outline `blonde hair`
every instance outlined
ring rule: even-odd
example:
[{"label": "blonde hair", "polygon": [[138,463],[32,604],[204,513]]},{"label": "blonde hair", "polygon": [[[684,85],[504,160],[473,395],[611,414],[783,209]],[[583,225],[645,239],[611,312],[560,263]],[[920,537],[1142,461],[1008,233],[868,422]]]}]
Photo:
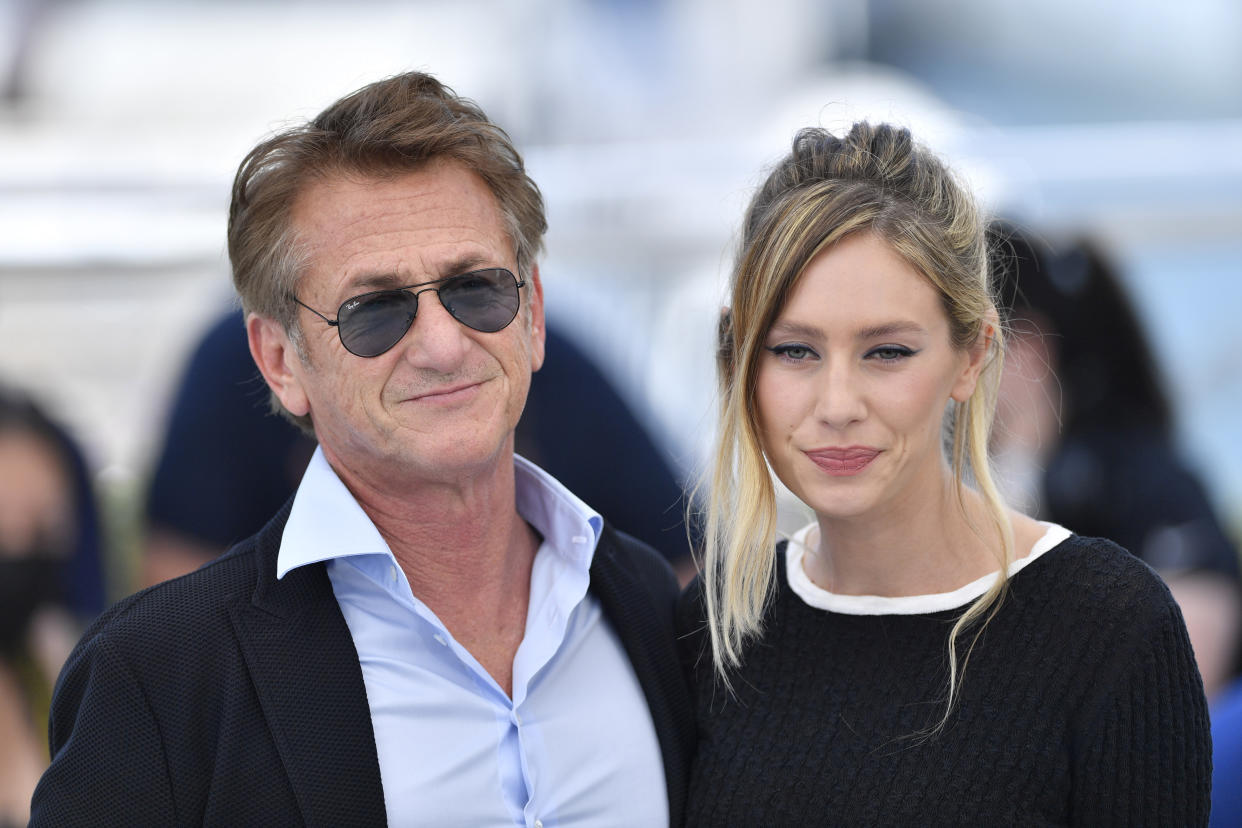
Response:
[{"label": "blonde hair", "polygon": [[[710,474],[705,533],[704,571],[710,638],[716,674],[728,685],[729,670],[740,665],[746,645],[761,635],[764,612],[772,590],[775,563],[776,494],[762,449],[755,395],[756,376],[761,346],[805,268],[819,252],[858,232],[873,232],[937,289],[948,317],[953,345],[963,350],[977,343],[996,312],[992,295],[984,222],[970,194],[932,153],[914,142],[907,129],[859,122],[841,139],[822,129],[804,129],[796,135],[791,153],[775,166],[748,206],[731,282],[731,310],[721,318],[717,357],[720,392],[720,423],[714,466]],[[949,674],[948,702],[941,728],[952,710],[971,648],[1003,597],[1013,553],[1012,528],[989,471],[987,446],[999,378],[1002,347],[1000,330],[994,325],[991,350],[972,397],[952,406],[945,423],[958,503],[965,513],[964,488],[970,480],[983,496],[992,533],[998,541],[1000,576],[959,618],[948,636]],[[961,659],[956,648],[960,635],[979,619],[983,620]]]}]

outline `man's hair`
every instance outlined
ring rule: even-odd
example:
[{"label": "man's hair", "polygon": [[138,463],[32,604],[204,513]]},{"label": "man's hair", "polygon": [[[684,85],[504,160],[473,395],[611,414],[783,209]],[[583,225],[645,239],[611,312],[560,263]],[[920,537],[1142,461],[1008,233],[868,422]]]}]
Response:
[{"label": "man's hair", "polygon": [[[290,218],[298,193],[311,183],[333,176],[357,175],[383,177],[414,171],[436,160],[456,161],[481,177],[495,197],[514,250],[520,279],[529,279],[547,227],[542,197],[507,133],[490,121],[480,107],[427,74],[410,72],[370,84],[337,101],[312,120],[273,135],[256,146],[242,162],[234,180],[228,222],[228,248],[234,284],[245,310],[276,320],[300,351],[302,339],[293,298],[307,261]],[[299,426],[309,430],[309,419],[291,417]],[[283,411],[274,397],[273,409]]]}]

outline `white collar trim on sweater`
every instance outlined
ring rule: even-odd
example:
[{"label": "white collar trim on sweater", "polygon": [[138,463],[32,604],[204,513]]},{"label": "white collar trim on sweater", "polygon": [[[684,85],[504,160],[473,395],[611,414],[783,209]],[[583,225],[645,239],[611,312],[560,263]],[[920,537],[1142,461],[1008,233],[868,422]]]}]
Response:
[{"label": "white collar trim on sweater", "polygon": [[[833,593],[814,584],[806,574],[802,564],[807,547],[808,536],[817,531],[818,525],[813,522],[791,536],[786,551],[787,579],[793,591],[809,606],[842,614],[857,615],[912,615],[932,613],[961,607],[982,595],[996,580],[996,572],[990,573],[950,592],[924,595],[894,597],[871,595],[850,595]],[[1069,537],[1070,531],[1054,523],[1042,523],[1046,530],[1027,555],[1013,561],[1008,568],[1008,577],[1012,578],[1018,572]]]}]

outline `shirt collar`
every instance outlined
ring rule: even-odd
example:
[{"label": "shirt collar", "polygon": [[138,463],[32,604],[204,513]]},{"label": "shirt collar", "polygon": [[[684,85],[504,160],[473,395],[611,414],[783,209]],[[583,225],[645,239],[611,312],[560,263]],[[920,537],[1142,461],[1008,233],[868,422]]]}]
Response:
[{"label": "shirt collar", "polygon": [[[282,578],[290,570],[313,563],[358,555],[377,555],[393,557],[383,537],[326,460],[321,448],[317,447],[298,488],[283,534],[277,560],[277,577]],[[516,506],[518,513],[543,536],[544,542],[575,567],[584,571],[589,569],[603,526],[602,517],[548,473],[524,458],[514,454]]]},{"label": "shirt collar", "polygon": [[515,484],[517,512],[542,535],[545,545],[549,545],[570,562],[585,571],[589,568],[603,528],[603,517],[579,498],[551,475],[533,463],[515,454]]}]

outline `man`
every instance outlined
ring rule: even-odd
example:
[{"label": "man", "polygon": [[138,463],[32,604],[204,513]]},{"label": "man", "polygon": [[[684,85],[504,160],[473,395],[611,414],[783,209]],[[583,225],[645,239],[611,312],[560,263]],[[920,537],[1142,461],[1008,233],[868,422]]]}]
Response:
[{"label": "man", "polygon": [[124,600],[89,630],[60,678],[50,729],[53,760],[33,799],[33,824],[249,824],[656,825],[679,821],[694,727],[671,633],[676,586],[668,567],[652,550],[616,532],[556,481],[513,454],[513,432],[544,350],[543,296],[535,259],[546,226],[540,195],[507,137],[477,107],[423,74],[407,74],[371,85],[336,103],[313,121],[256,146],[238,171],[230,214],[229,250],[253,356],[282,412],[312,429],[319,445],[293,500],[260,533],[205,568]]}]

